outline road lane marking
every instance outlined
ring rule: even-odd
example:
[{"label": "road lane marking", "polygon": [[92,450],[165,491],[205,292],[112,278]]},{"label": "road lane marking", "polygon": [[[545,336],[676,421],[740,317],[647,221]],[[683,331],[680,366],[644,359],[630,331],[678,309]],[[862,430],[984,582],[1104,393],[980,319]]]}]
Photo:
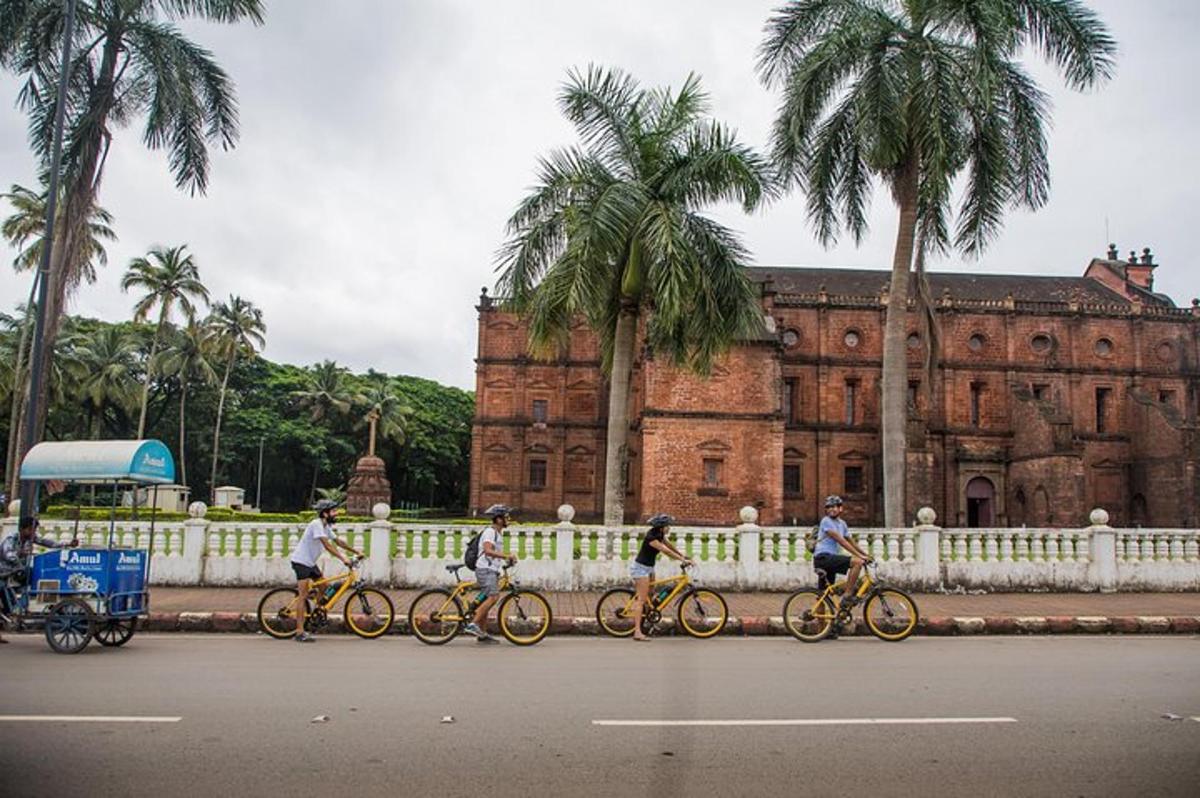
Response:
[{"label": "road lane marking", "polygon": [[57,715],[0,715],[0,722],[92,722],[115,723],[174,723],[182,721],[182,717],[162,716],[79,716]]},{"label": "road lane marking", "polygon": [[915,725],[1016,723],[1018,719],[1010,717],[944,717],[940,718],[828,718],[802,719],[741,719],[719,720],[593,720],[591,725],[602,726],[668,727],[673,726],[823,726],[846,725]]}]

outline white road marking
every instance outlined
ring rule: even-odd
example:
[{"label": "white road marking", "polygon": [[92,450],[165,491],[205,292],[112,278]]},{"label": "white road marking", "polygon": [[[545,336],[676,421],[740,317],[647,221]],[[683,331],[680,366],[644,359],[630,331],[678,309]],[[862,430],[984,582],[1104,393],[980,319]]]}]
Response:
[{"label": "white road marking", "polygon": [[591,725],[602,726],[628,726],[651,727],[678,726],[824,726],[847,725],[916,725],[1016,723],[1018,719],[1010,717],[942,717],[938,718],[828,718],[802,719],[741,719],[719,720],[593,720]]},{"label": "white road marking", "polygon": [[90,722],[113,723],[175,723],[181,721],[183,717],[163,716],[79,716],[57,715],[0,715],[0,722]]}]

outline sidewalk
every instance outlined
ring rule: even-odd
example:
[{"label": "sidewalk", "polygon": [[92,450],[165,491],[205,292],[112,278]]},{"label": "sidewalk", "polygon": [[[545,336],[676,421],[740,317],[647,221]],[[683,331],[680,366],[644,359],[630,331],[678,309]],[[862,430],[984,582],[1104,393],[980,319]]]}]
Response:
[{"label": "sidewalk", "polygon": [[[1006,594],[914,594],[922,618],[918,634],[1103,633],[1159,632],[1200,633],[1200,593],[1126,593],[1104,594],[1059,593],[1014,593]],[[155,587],[151,590],[152,613],[148,629],[164,631],[256,631],[255,611],[264,588],[189,588]],[[730,634],[777,634],[783,629],[770,618],[780,616],[786,593],[723,593],[729,605]],[[547,593],[556,620],[554,633],[595,633],[594,612],[600,592]],[[387,590],[396,610],[397,625],[406,632],[408,607],[418,590]]]}]

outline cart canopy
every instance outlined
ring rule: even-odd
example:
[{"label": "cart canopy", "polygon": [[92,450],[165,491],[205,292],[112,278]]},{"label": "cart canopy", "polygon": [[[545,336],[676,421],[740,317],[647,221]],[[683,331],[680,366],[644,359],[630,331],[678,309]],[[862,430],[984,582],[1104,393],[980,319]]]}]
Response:
[{"label": "cart canopy", "polygon": [[70,441],[41,443],[33,447],[25,457],[20,469],[20,480],[27,481],[104,482],[129,482],[141,484],[172,484],[175,478],[175,465],[169,449],[159,440],[141,440]]}]

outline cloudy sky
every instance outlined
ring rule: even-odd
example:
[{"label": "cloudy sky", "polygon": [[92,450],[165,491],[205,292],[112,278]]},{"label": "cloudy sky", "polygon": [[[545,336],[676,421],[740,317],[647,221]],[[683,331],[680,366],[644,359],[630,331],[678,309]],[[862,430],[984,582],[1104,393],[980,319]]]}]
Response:
[{"label": "cloudy sky", "polygon": [[[764,147],[776,101],[757,81],[752,67],[763,24],[776,2],[713,0],[553,0],[270,0],[264,28],[187,25],[192,37],[215,52],[238,84],[243,135],[236,151],[215,154],[209,195],[195,198],[174,189],[163,153],[144,150],[137,128],[118,132],[100,199],[115,216],[119,236],[99,283],[80,292],[73,311],[109,319],[127,318],[133,301],[117,287],[126,263],[155,244],[189,244],[215,297],[238,293],[263,307],[269,332],[266,355],[280,361],[309,364],[329,357],[358,370],[414,374],[473,389],[477,299],[481,286],[494,284],[494,252],[502,241],[504,221],[533,179],[537,155],[574,141],[554,99],[568,68],[593,63],[622,67],[648,85],[679,85],[690,70],[701,74],[717,115],[754,146]],[[1200,4],[1190,0],[1091,0],[1121,43],[1117,78],[1098,93],[1068,93],[1048,68],[1033,70],[1053,96],[1052,200],[1039,214],[1011,213],[1004,234],[978,262],[942,261],[935,269],[1076,275],[1113,240],[1123,251],[1150,245],[1160,263],[1155,285],[1183,305],[1200,293],[1200,279],[1193,258],[1200,201],[1200,168],[1193,143],[1200,124],[1200,52],[1193,43],[1200,26]],[[714,214],[742,232],[759,265],[817,265],[887,268],[895,230],[895,213],[886,195],[877,192],[868,242],[824,250],[805,223],[801,197],[786,198],[752,217],[721,207]],[[25,119],[15,108],[17,80],[0,75],[0,185],[33,184],[34,166],[26,144]],[[28,294],[29,277],[0,268],[0,294],[7,309]],[[6,264],[14,255],[0,244],[0,257]]]}]

